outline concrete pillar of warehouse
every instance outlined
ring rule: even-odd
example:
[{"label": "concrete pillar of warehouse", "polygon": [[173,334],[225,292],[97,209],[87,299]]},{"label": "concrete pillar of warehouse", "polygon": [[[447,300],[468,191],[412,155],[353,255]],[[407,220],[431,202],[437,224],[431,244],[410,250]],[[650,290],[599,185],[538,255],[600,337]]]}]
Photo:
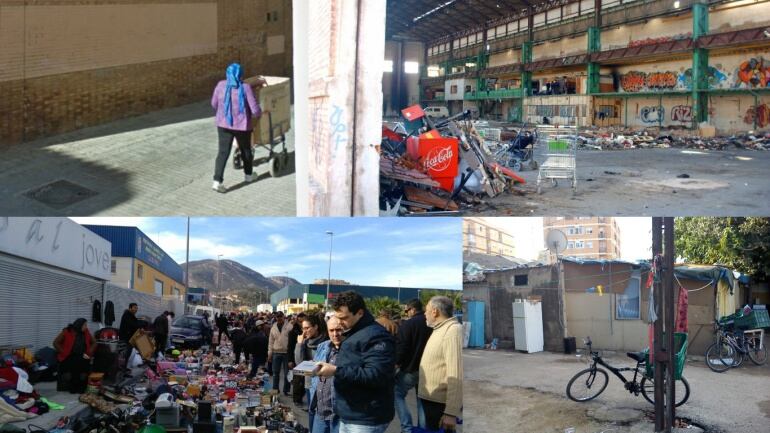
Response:
[{"label": "concrete pillar of warehouse", "polygon": [[518,104],[519,120],[523,122],[526,117],[523,111],[524,109],[524,99],[532,95],[532,72],[527,70],[528,65],[532,62],[532,41],[527,41],[522,44],[521,51],[521,94],[518,100]]},{"label": "concrete pillar of warehouse", "polygon": [[295,101],[295,141],[297,145],[297,207],[299,216],[377,216],[379,212],[379,155],[377,149],[380,143],[383,99],[382,82],[385,41],[386,2],[357,0],[294,0],[294,59],[296,95]]},{"label": "concrete pillar of warehouse", "polygon": [[[697,127],[697,123],[708,121],[708,76],[709,54],[707,49],[701,48],[694,48],[692,62],[692,83],[693,117],[693,128]],[[709,26],[708,5],[703,3],[697,3],[692,5],[693,23],[692,39],[695,43],[702,36],[708,34]]]},{"label": "concrete pillar of warehouse", "polygon": [[[600,85],[600,64],[588,61],[587,70],[587,94],[599,93]],[[587,52],[589,56],[594,53],[601,51],[600,35],[601,33],[599,27],[589,27],[587,35],[588,43]]]}]

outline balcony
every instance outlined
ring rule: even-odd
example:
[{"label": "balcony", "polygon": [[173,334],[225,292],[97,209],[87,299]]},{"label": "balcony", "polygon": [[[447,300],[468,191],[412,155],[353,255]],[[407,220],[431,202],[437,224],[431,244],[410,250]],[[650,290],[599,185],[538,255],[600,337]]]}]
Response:
[{"label": "balcony", "polygon": [[523,93],[522,89],[497,89],[499,90],[477,91],[471,92],[467,92],[463,95],[465,100],[485,100],[506,99],[521,98]]}]

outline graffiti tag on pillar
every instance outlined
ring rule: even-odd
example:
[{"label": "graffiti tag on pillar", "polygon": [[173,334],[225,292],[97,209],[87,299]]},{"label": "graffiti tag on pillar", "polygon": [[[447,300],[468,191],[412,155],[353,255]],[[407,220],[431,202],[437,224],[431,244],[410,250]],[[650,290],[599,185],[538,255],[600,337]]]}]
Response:
[{"label": "graffiti tag on pillar", "polygon": [[344,110],[335,104],[332,109],[332,113],[330,116],[330,122],[332,137],[332,143],[337,146],[347,142],[347,137],[345,134],[347,127],[344,117]]},{"label": "graffiti tag on pillar", "polygon": [[685,105],[677,105],[672,108],[671,115],[671,120],[677,122],[684,122],[682,123],[692,122],[692,107]]},{"label": "graffiti tag on pillar", "polygon": [[655,106],[646,106],[641,108],[641,112],[640,117],[643,122],[648,123],[657,123],[663,120],[665,111],[663,107]]}]

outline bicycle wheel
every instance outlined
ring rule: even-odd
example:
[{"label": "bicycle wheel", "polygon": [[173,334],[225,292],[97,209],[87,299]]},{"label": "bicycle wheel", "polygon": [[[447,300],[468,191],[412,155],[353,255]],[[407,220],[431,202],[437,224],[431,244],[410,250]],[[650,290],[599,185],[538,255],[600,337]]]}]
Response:
[{"label": "bicycle wheel", "polygon": [[737,356],[736,352],[732,346],[724,342],[715,342],[706,350],[705,361],[707,366],[713,371],[721,373],[729,369],[733,364],[733,359]]},{"label": "bicycle wheel", "polygon": [[[678,407],[685,403],[689,399],[690,393],[690,387],[688,381],[683,377],[680,379],[675,381],[675,406]],[[654,380],[645,376],[642,379],[640,384],[644,398],[650,403],[654,405]]]},{"label": "bicycle wheel", "polygon": [[764,365],[767,361],[768,351],[767,346],[761,344],[760,338],[753,337],[748,339],[747,343],[748,357],[754,364],[759,365]]},{"label": "bicycle wheel", "polygon": [[568,397],[572,400],[578,402],[583,402],[591,400],[595,398],[599,395],[606,389],[608,382],[608,373],[602,369],[596,368],[588,368],[577,373],[568,383],[566,391]]}]

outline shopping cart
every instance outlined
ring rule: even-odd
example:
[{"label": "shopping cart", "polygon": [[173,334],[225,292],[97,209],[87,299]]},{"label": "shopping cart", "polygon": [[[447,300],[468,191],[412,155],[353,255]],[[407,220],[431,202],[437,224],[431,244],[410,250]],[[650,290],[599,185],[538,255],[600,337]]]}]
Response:
[{"label": "shopping cart", "polygon": [[577,186],[576,169],[576,157],[578,128],[574,126],[538,126],[537,131],[537,144],[544,152],[544,162],[540,164],[537,182],[538,195],[542,192],[541,187],[542,182],[550,179],[553,186],[558,186],[558,179],[564,179],[571,180],[574,194]]}]

